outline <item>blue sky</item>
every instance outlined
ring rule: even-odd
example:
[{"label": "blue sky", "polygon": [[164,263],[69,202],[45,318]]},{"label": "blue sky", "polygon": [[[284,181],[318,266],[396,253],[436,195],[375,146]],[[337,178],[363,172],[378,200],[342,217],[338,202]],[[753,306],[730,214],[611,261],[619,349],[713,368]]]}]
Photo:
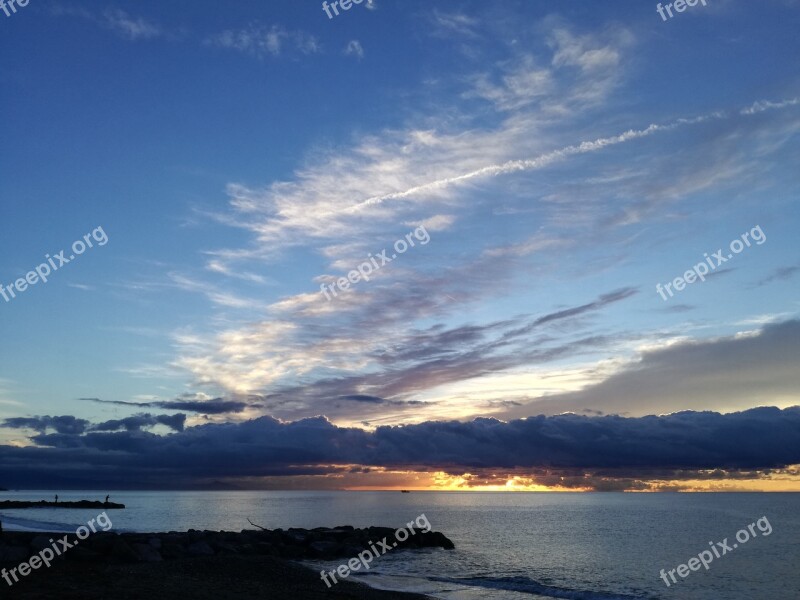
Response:
[{"label": "blue sky", "polygon": [[[98,2],[64,3],[35,0],[8,18],[0,12],[0,98],[5,109],[0,130],[0,286],[12,285],[41,262],[101,226],[109,239],[0,307],[0,418],[66,415],[88,420],[120,419],[144,412],[187,410],[187,425],[248,421],[265,415],[288,421],[324,415],[336,425],[367,427],[480,417],[504,419],[569,412],[637,417],[685,410],[731,412],[764,405],[786,408],[798,404],[798,170],[800,155],[799,3],[792,0],[710,0],[663,22],[651,2],[364,2],[330,20],[317,2]],[[757,226],[767,240],[744,249],[715,274],[664,301],[655,290]],[[413,248],[328,303],[319,286],[337,279],[421,226],[431,241]],[[5,443],[27,447],[31,427],[0,428]],[[214,398],[232,403],[233,410],[202,408]],[[171,421],[146,424],[163,435]]]}]

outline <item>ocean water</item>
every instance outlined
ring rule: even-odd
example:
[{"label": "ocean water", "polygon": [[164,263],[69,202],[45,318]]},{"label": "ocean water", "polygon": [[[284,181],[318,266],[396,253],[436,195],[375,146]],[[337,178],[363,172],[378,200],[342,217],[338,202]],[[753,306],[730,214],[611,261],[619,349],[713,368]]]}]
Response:
[{"label": "ocean water", "polygon": [[[395,492],[121,492],[112,494],[112,501],[125,503],[128,509],[108,512],[116,531],[160,531],[196,529],[239,530],[250,527],[246,519],[268,528],[352,525],[358,527],[373,525],[400,527],[424,513],[434,530],[443,531],[456,545],[456,551],[430,550],[388,552],[373,562],[369,572],[360,571],[349,576],[379,588],[416,591],[450,600],[505,599],[633,600],[638,599],[722,600],[800,600],[800,494],[595,494]],[[2,511],[0,518],[5,528],[71,531],[96,516],[97,511],[35,510]],[[674,569],[726,538],[731,550],[710,563],[667,587],[658,573]],[[737,543],[736,533],[764,516],[772,531],[768,536],[756,526],[745,543]],[[54,491],[0,493],[0,499],[52,499]],[[59,492],[60,500],[105,498],[105,491]],[[312,564],[317,568],[333,569],[345,560]]]}]

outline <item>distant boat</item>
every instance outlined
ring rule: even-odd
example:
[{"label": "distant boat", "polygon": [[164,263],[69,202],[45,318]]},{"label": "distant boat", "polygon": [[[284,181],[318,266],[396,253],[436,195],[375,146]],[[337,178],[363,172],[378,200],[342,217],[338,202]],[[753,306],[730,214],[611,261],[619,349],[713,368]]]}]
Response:
[{"label": "distant boat", "polygon": [[401,493],[410,493],[410,491],[408,490],[401,490]]}]

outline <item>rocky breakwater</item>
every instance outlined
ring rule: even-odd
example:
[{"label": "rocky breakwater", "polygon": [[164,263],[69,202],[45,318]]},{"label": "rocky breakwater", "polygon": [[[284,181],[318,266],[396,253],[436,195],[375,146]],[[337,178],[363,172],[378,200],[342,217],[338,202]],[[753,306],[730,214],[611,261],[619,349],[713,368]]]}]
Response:
[{"label": "rocky breakwater", "polygon": [[[56,559],[80,562],[127,563],[156,562],[225,555],[253,556],[258,555],[294,560],[317,559],[323,560],[353,557],[380,539],[394,539],[395,529],[376,527],[357,529],[350,526],[333,528],[257,530],[245,530],[237,532],[198,531],[158,533],[132,533],[98,532],[79,542],[70,533],[69,542],[74,545]],[[64,534],[45,534],[33,532],[4,532],[0,538],[0,564],[14,566],[26,560],[43,549],[52,546],[52,540],[63,539]],[[455,545],[443,533],[418,531],[414,535],[396,545],[396,549],[442,548],[453,549]]]}]

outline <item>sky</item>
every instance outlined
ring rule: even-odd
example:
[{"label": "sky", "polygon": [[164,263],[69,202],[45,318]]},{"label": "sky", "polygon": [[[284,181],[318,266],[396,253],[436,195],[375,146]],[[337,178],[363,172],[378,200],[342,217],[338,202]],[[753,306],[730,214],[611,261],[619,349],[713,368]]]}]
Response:
[{"label": "sky", "polygon": [[273,489],[622,490],[800,490],[800,266],[798,189],[800,153],[799,1],[710,0],[664,19],[653,2],[366,0],[336,14],[309,0],[132,2],[31,0],[0,16],[0,340],[0,487],[136,488],[227,486]]}]

